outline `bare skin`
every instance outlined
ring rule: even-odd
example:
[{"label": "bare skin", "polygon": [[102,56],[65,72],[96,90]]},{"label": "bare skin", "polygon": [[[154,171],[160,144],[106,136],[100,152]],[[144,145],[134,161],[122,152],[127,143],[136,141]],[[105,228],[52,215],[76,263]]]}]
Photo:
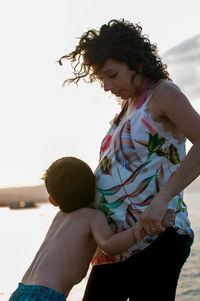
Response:
[{"label": "bare skin", "polygon": [[[114,235],[113,234],[107,222],[105,215],[99,210],[88,208],[83,208],[70,213],[64,213],[60,211],[57,213],[41,246],[36,255],[32,263],[25,274],[21,282],[27,285],[41,285],[55,290],[67,296],[74,285],[80,282],[85,276],[97,245],[106,253],[110,255],[115,255],[127,249],[136,243],[132,228]],[[162,223],[163,227],[170,227],[174,224],[175,216],[174,210],[169,210],[165,216]]]},{"label": "bare skin", "polygon": [[[154,90],[153,94],[146,108],[154,121],[158,123],[176,139],[180,141],[184,141],[186,137],[193,145],[173,177],[172,176],[155,197],[149,206],[140,217],[134,228],[134,233],[139,243],[142,231],[151,235],[155,231],[160,232],[164,230],[162,226],[162,220],[167,210],[170,199],[171,199],[190,184],[194,180],[200,175],[200,158],[199,154],[200,150],[200,115],[194,110],[189,101],[183,93],[175,87],[165,84],[159,85],[165,80],[161,80],[155,83],[151,83],[147,96]],[[138,101],[149,81],[150,80],[142,75],[142,64],[140,67],[139,74],[132,79],[135,74],[135,70],[130,70],[126,63],[116,61],[112,59],[108,59],[100,71],[100,75],[105,91],[109,91],[116,96],[121,98],[123,102],[128,101],[128,107],[123,117],[127,117],[133,112]]]}]

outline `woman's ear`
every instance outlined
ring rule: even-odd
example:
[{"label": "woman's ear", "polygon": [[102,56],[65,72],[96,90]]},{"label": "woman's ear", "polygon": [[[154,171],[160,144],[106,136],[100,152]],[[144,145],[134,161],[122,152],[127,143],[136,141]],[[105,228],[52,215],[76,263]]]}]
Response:
[{"label": "woman's ear", "polygon": [[59,206],[50,194],[49,196],[49,200],[51,204],[57,207]]},{"label": "woman's ear", "polygon": [[141,63],[140,62],[138,70],[140,74],[143,70],[143,64]]}]

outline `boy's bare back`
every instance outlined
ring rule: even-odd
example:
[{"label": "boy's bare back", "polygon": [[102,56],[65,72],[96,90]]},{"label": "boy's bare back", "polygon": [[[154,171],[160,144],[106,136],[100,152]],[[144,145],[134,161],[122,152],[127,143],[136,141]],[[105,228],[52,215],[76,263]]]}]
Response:
[{"label": "boy's bare back", "polygon": [[[136,241],[133,232],[133,228],[130,228],[126,231],[113,235],[112,231],[107,222],[105,215],[99,210],[88,208],[84,208],[71,212],[73,213],[64,213],[59,211],[55,217],[43,242],[32,263],[22,279],[22,283],[26,285],[38,285],[50,288],[61,293],[67,297],[67,296],[74,285],[80,282],[85,276],[97,245],[108,254],[111,255],[119,254],[133,245]],[[173,226],[175,217],[174,210],[169,211],[165,216],[163,223],[164,226]]]},{"label": "boy's bare back", "polygon": [[51,288],[67,296],[72,287],[79,282],[80,282],[87,272],[89,264],[96,249],[96,243],[95,243],[91,233],[90,226],[91,219],[94,218],[96,210],[88,208],[83,208],[70,213],[64,213],[59,211],[56,215],[42,244],[35,257],[31,265],[22,279],[22,284],[33,285],[40,285]]}]

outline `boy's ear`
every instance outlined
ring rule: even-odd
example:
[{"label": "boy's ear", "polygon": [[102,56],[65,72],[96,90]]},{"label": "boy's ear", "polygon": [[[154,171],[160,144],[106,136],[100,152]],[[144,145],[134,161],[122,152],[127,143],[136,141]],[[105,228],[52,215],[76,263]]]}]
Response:
[{"label": "boy's ear", "polygon": [[49,200],[51,204],[57,207],[59,206],[50,194],[49,196]]}]

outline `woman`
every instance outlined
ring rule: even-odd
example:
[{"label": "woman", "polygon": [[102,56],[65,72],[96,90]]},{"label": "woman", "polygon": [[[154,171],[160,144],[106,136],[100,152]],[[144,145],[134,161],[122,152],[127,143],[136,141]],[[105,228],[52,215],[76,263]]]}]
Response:
[{"label": "woman", "polygon": [[[101,209],[107,217],[108,221],[115,232],[123,231],[135,224],[135,233],[138,243],[119,256],[110,257],[98,250],[93,259],[93,267],[88,282],[83,300],[87,301],[110,300],[121,301],[129,299],[130,301],[147,300],[174,300],[178,278],[182,267],[189,255],[193,239],[193,234],[187,212],[187,208],[183,200],[183,189],[189,185],[200,173],[200,117],[190,104],[186,97],[170,78],[166,67],[158,56],[156,45],[150,43],[149,39],[143,34],[141,26],[122,20],[113,20],[99,30],[90,30],[83,34],[76,49],[71,53],[62,57],[59,62],[62,66],[62,59],[71,60],[75,77],[66,81],[78,83],[81,78],[89,77],[90,82],[97,80],[101,83],[105,91],[109,91],[122,100],[122,109],[120,114],[114,119],[111,127],[102,142],[100,156],[100,161],[95,173],[97,181],[96,207]],[[161,222],[168,208],[174,208],[176,212],[175,226],[168,229],[163,228]],[[185,157],[185,141],[186,137],[194,144],[189,152]],[[141,241],[140,234],[143,229],[147,235]]]}]

